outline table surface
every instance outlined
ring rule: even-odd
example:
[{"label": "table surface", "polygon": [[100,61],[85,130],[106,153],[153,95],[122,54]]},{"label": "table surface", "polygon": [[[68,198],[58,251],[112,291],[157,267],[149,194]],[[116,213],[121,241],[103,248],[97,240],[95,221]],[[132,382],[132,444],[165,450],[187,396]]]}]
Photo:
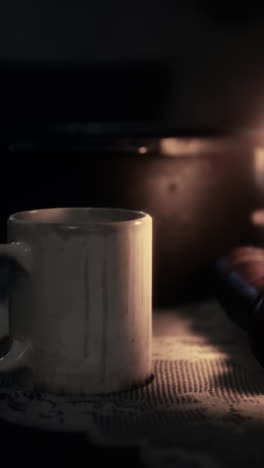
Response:
[{"label": "table surface", "polygon": [[[230,321],[216,302],[209,301],[156,310],[153,315],[153,359],[154,379],[152,383],[143,388],[93,401],[89,400],[75,403],[75,408],[79,406],[85,431],[72,433],[56,429],[56,432],[45,429],[45,423],[41,429],[31,428],[31,424],[36,426],[40,413],[48,411],[43,400],[29,400],[11,388],[5,388],[5,381],[0,388],[0,417],[5,420],[0,425],[2,440],[6,443],[16,444],[20,452],[26,456],[28,444],[48,459],[51,450],[54,455],[94,457],[98,463],[103,461],[123,465],[128,458],[136,466],[162,467],[179,466],[190,467],[263,466],[264,458],[263,444],[264,428],[264,371],[254,358],[249,348],[246,334]],[[55,400],[56,408],[60,408],[66,425],[69,410],[63,401]],[[58,423],[55,416],[51,422]]]}]

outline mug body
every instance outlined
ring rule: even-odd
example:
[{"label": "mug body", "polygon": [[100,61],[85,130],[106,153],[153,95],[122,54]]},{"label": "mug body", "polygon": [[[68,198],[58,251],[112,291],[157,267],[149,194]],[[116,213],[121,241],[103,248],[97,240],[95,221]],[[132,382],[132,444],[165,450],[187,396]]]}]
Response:
[{"label": "mug body", "polygon": [[8,242],[23,242],[30,248],[32,259],[30,271],[16,270],[10,293],[10,338],[29,343],[31,348],[28,366],[34,387],[45,391],[71,393],[106,393],[128,389],[132,386],[145,383],[151,375],[152,257],[152,218],[145,213],[119,209],[101,208],[57,208],[22,212],[11,216],[8,221]]}]

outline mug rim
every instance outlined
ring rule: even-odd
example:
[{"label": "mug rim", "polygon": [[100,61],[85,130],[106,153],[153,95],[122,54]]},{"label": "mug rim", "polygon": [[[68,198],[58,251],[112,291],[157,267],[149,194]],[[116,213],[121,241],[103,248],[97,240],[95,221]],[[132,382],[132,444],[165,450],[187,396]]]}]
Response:
[{"label": "mug rim", "polygon": [[[124,208],[98,207],[52,207],[50,208],[44,208],[19,211],[14,213],[9,216],[8,221],[31,226],[31,225],[44,226],[83,226],[81,227],[90,226],[104,226],[118,225],[118,226],[135,224],[139,225],[147,219],[152,220],[151,216],[147,213],[142,211],[132,210]],[[101,219],[88,219],[83,222],[77,222],[73,219],[59,220],[59,215],[63,216],[67,211],[71,211],[75,213],[80,212],[95,212],[101,215]],[[57,211],[57,219],[56,217],[49,219],[41,219],[41,215],[52,215],[52,213],[56,214]],[[107,218],[103,219],[104,214],[109,213],[113,213],[112,218]],[[40,217],[34,220],[35,215],[40,215]]]}]

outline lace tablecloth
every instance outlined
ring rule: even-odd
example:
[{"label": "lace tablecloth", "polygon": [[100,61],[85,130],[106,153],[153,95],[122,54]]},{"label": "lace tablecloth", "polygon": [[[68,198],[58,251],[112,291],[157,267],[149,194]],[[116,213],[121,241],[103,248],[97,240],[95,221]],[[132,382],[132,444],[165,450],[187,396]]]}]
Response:
[{"label": "lace tablecloth", "polygon": [[85,432],[90,441],[100,445],[139,446],[142,463],[150,467],[223,467],[264,466],[263,440],[264,436],[264,371],[255,360],[248,347],[246,335],[233,324],[215,302],[205,302],[176,308],[155,311],[153,322],[153,381],[144,387],[128,392],[96,398],[70,398],[35,393],[20,388],[16,377],[0,380],[0,415],[3,420],[28,426],[64,431],[73,430]]}]

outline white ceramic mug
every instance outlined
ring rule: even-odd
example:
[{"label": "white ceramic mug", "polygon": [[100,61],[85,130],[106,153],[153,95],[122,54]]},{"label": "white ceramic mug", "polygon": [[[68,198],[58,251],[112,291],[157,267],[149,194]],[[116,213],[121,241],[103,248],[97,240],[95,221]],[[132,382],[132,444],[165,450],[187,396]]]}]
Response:
[{"label": "white ceramic mug", "polygon": [[8,244],[0,246],[0,256],[14,260],[13,275],[9,300],[9,329],[11,345],[9,353],[0,359],[0,372],[8,372],[22,368],[29,369],[30,381],[34,387],[44,391],[70,393],[105,393],[124,390],[136,385],[145,383],[151,377],[152,293],[152,218],[146,213],[119,209],[103,208],[54,208],[20,212],[10,216],[8,220]]}]

